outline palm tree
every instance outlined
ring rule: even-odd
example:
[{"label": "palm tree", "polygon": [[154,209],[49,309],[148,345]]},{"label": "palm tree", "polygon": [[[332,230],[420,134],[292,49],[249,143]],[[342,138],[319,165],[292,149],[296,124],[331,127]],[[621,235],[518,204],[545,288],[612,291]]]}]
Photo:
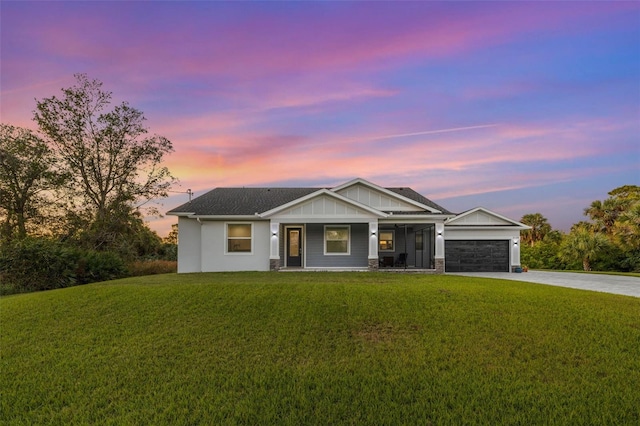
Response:
[{"label": "palm tree", "polygon": [[531,227],[531,229],[523,231],[521,235],[522,241],[532,246],[537,242],[543,240],[544,238],[552,229],[546,218],[540,213],[536,213],[532,214],[527,214],[522,217],[521,222]]},{"label": "palm tree", "polygon": [[561,245],[560,256],[563,260],[570,262],[578,260],[582,262],[584,271],[591,271],[591,262],[604,252],[609,247],[609,241],[606,236],[598,232],[593,232],[588,225],[573,226],[571,231],[566,237]]},{"label": "palm tree", "polygon": [[636,201],[626,210],[620,215],[614,226],[613,231],[614,240],[624,249],[636,250],[640,250],[640,201]]},{"label": "palm tree", "polygon": [[614,189],[608,193],[609,197],[603,201],[596,200],[592,202],[590,206],[584,209],[584,214],[592,220],[600,230],[608,235],[613,235],[615,232],[614,228],[619,217],[631,208],[633,204],[640,200],[640,187],[633,185],[626,185]]},{"label": "palm tree", "polygon": [[584,209],[584,214],[593,220],[600,231],[609,234],[612,232],[614,224],[619,216],[624,210],[625,206],[623,201],[613,198],[608,198],[602,202],[599,200],[593,201],[589,207]]}]

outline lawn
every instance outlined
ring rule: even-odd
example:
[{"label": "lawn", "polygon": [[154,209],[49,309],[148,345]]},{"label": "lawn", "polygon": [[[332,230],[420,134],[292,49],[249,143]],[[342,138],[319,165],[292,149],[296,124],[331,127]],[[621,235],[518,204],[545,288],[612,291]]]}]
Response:
[{"label": "lawn", "polygon": [[502,280],[451,276],[368,273],[216,273],[139,277],[45,292],[0,298],[1,342],[0,424],[240,424],[244,425],[363,424],[640,424],[640,299],[628,297]]}]

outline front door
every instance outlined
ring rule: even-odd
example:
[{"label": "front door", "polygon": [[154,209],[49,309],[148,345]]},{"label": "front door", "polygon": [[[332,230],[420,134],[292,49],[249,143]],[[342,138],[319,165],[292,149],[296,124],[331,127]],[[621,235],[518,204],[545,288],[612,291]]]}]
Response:
[{"label": "front door", "polygon": [[287,240],[286,267],[302,267],[302,228],[287,228]]}]

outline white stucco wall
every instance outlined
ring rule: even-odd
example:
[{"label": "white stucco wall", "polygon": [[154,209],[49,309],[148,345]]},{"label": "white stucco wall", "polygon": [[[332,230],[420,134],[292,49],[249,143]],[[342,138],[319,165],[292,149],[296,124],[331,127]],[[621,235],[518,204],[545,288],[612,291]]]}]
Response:
[{"label": "white stucco wall", "polygon": [[201,244],[201,224],[194,219],[179,217],[178,220],[179,238],[178,243],[178,273],[201,272],[200,254]]},{"label": "white stucco wall", "polygon": [[233,271],[269,271],[270,245],[270,230],[268,221],[244,222],[238,222],[234,221],[233,223],[253,223],[252,249],[252,253],[226,253],[226,244],[225,231],[227,222],[219,221],[203,221],[201,231],[201,251],[200,255],[202,272]]}]

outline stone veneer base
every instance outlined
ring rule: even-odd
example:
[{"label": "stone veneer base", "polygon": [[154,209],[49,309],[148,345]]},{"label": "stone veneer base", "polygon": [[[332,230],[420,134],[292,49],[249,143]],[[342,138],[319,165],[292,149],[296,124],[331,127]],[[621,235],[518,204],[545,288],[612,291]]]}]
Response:
[{"label": "stone veneer base", "polygon": [[379,269],[379,261],[376,257],[376,259],[369,259],[368,262],[368,269],[371,271],[378,271]]},{"label": "stone veneer base", "polygon": [[273,271],[278,271],[280,268],[280,259],[270,259],[270,270]]}]

